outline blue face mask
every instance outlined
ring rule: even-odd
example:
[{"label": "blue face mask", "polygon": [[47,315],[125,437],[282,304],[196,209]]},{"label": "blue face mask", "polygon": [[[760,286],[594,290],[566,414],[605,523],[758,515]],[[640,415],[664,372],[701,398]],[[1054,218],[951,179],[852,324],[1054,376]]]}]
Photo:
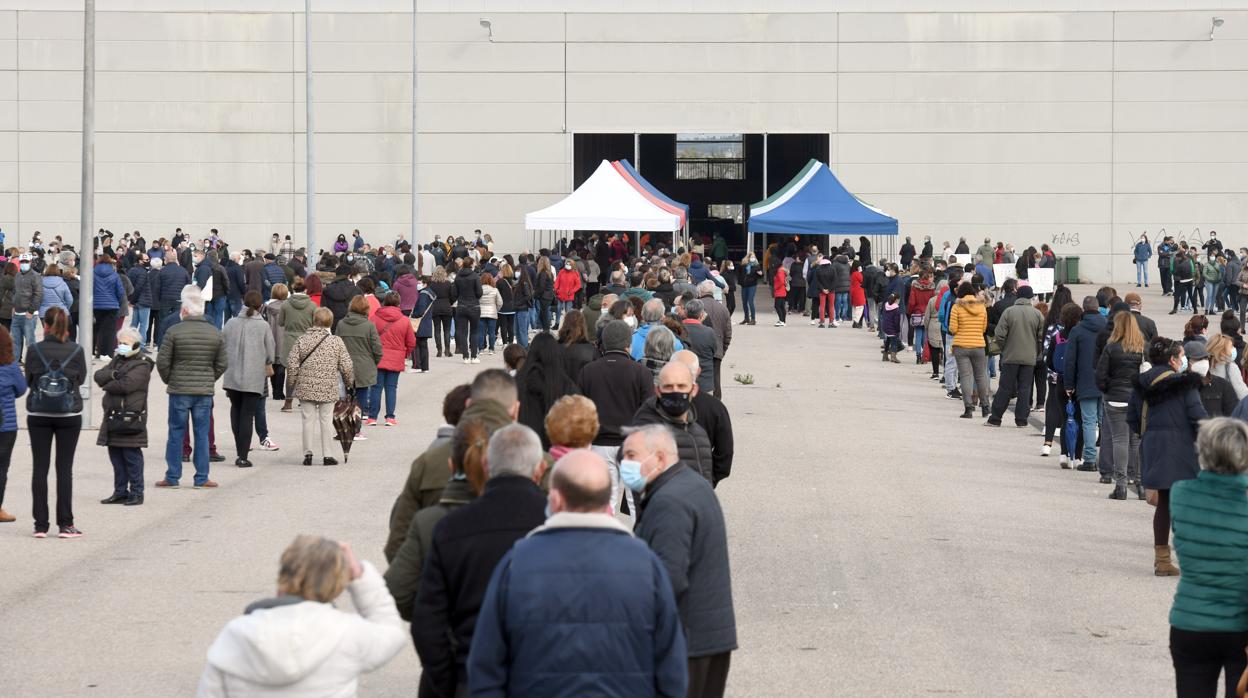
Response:
[{"label": "blue face mask", "polygon": [[643,490],[646,484],[646,480],[641,471],[641,462],[634,460],[623,460],[619,463],[621,480],[631,491],[638,492]]},{"label": "blue face mask", "polygon": [[1107,316],[1108,314],[1109,309],[1106,307],[1099,307],[1098,310],[1101,316]]},{"label": "blue face mask", "polygon": [[1181,362],[1178,373],[1186,373],[1188,369],[1189,365],[1188,359],[1186,355],[1181,358]]}]

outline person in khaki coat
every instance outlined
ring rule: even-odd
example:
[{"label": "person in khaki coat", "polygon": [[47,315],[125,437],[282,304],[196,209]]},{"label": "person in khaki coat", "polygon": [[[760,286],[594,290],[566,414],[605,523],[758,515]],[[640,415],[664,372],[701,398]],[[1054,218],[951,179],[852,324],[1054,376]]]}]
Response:
[{"label": "person in khaki coat", "polygon": [[377,383],[378,375],[377,366],[384,353],[377,328],[369,319],[370,306],[366,296],[354,296],[349,303],[349,312],[334,329],[334,334],[341,338],[351,358],[353,366],[354,382],[351,392],[365,415],[369,414],[371,389]]},{"label": "person in khaki coat", "polygon": [[104,393],[102,403],[104,418],[99,427],[97,445],[106,446],[114,473],[114,493],[100,502],[105,504],[142,505],[144,500],[143,451],[148,445],[146,418],[142,419],[137,430],[121,434],[111,430],[109,417],[111,413],[143,414],[147,413],[148,391],[154,362],[139,352],[143,338],[137,327],[125,327],[117,335],[118,345],[114,358],[94,374],[94,380]]},{"label": "person in khaki coat", "polygon": [[1015,424],[1018,428],[1027,426],[1030,409],[1029,400],[1030,387],[1034,381],[1034,371],[1045,328],[1044,316],[1032,305],[1033,291],[1028,285],[1019,288],[1017,301],[1003,312],[995,328],[994,338],[1001,350],[1000,381],[993,400],[991,411],[987,424],[991,426],[1000,426],[1002,417],[1011,398],[1015,398]]},{"label": "person in khaki coat", "polygon": [[340,395],[340,386],[352,385],[354,378],[351,358],[341,338],[330,334],[330,328],[333,323],[333,312],[321,307],[314,313],[313,324],[295,343],[287,357],[288,376],[294,397],[300,401],[302,421],[303,464],[309,467],[312,463],[315,431],[319,428],[323,465],[335,465],[339,462],[331,454],[336,448],[333,444],[333,408]]}]

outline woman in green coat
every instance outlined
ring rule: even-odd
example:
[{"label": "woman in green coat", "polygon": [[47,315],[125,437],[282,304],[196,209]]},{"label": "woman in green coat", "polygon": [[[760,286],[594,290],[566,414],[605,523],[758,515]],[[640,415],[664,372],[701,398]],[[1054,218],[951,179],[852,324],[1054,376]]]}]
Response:
[{"label": "woman in green coat", "polygon": [[[368,318],[370,307],[367,297],[362,295],[351,298],[348,313],[338,324],[334,333],[342,339],[352,360],[354,376],[354,384],[348,392],[353,392],[357,402],[365,415],[369,414],[370,403],[369,398],[372,386],[377,382],[377,365],[383,355],[383,349],[377,327]],[[376,424],[376,419],[361,420],[361,427],[365,424],[372,426]]]},{"label": "woman in green coat", "polygon": [[1196,478],[1174,482],[1169,496],[1175,548],[1182,570],[1170,614],[1170,645],[1178,696],[1217,696],[1219,674],[1225,674],[1226,695],[1234,695],[1233,688],[1246,667],[1245,648],[1248,644],[1248,473],[1248,423],[1232,418],[1215,418],[1202,422],[1196,442],[1201,469]]},{"label": "woman in green coat", "polygon": [[[293,346],[312,324],[316,305],[306,293],[303,280],[296,278],[291,287],[293,293],[278,311],[278,323],[283,331],[282,344],[279,353],[285,366],[284,357],[288,357]],[[284,404],[281,412],[292,412],[293,389],[287,379]]]}]

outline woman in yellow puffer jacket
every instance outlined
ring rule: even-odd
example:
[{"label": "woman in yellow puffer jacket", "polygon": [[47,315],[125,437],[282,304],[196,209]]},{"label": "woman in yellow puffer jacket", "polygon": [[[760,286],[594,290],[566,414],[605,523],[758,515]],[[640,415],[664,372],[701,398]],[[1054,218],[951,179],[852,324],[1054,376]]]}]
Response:
[{"label": "woman in yellow puffer jacket", "polygon": [[957,362],[959,381],[964,403],[964,411],[960,418],[968,419],[973,416],[972,389],[977,392],[982,416],[987,417],[989,413],[989,379],[987,373],[987,360],[985,336],[988,321],[986,304],[978,297],[970,282],[964,282],[958,287],[957,294],[958,299],[949,314],[949,330],[954,336],[952,344],[954,357]]}]

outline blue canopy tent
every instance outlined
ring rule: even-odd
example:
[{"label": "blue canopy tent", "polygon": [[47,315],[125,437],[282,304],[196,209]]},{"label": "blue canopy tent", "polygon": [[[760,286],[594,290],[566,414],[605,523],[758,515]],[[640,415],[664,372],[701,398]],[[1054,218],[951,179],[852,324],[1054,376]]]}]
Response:
[{"label": "blue canopy tent", "polygon": [[898,232],[898,220],[860,200],[842,185],[826,164],[812,159],[791,181],[770,197],[751,205],[747,229],[751,233],[774,233],[815,235],[852,234],[870,236],[889,236],[888,241],[891,247]]}]

